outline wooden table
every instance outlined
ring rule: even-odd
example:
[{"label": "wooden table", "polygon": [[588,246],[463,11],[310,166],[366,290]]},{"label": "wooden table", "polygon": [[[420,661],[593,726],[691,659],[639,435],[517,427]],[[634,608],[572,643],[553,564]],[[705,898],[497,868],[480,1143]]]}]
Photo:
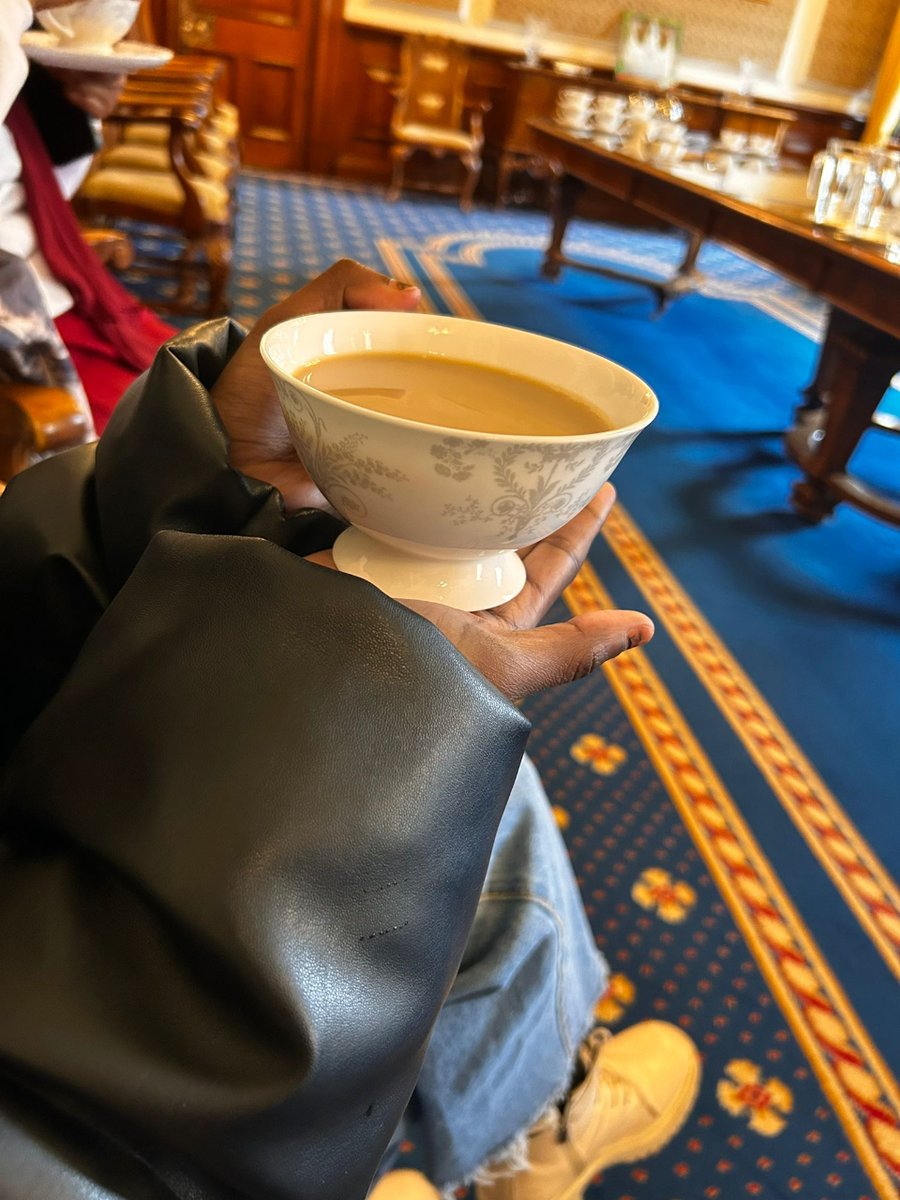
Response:
[{"label": "wooden table", "polygon": [[[690,286],[696,255],[703,240],[709,238],[741,250],[830,303],[831,311],[817,369],[786,437],[787,450],[806,475],[791,491],[794,507],[813,521],[829,515],[842,500],[900,527],[900,503],[848,472],[848,463],[861,438],[872,425],[900,433],[900,423],[875,412],[894,374],[900,369],[900,267],[877,248],[846,240],[813,224],[804,206],[758,197],[748,201],[714,189],[702,178],[686,178],[675,169],[652,165],[617,151],[603,149],[545,119],[530,123],[535,144],[563,173],[543,270],[552,279],[566,265],[645,283],[655,291],[661,306]],[[588,185],[667,221],[688,233],[686,254],[673,278],[664,282],[627,275],[573,259],[563,252],[564,237],[579,194]]]},{"label": "wooden table", "polygon": [[551,195],[556,183],[547,157],[538,147],[531,122],[552,117],[561,89],[584,88],[598,94],[611,93],[628,94],[638,91],[659,97],[666,96],[679,100],[684,108],[684,121],[692,130],[709,134],[714,141],[724,127],[771,132],[764,123],[774,119],[785,137],[784,153],[805,163],[833,137],[859,138],[865,122],[846,113],[797,104],[785,105],[765,100],[734,97],[717,90],[684,84],[665,89],[616,77],[608,70],[595,69],[585,76],[570,76],[548,66],[530,66],[520,61],[505,63],[504,77],[491,91],[494,109],[486,124],[488,159],[497,156],[497,199],[502,205],[512,199],[510,180],[513,173],[521,171],[549,184]]},{"label": "wooden table", "polygon": [[[684,88],[664,88],[597,74],[570,76],[548,67],[509,62],[507,68],[511,85],[504,96],[499,98],[497,106],[504,131],[499,149],[496,194],[498,204],[504,205],[510,201],[510,179],[514,172],[525,171],[535,179],[548,182],[549,199],[553,202],[557,180],[554,160],[548,160],[535,144],[532,121],[552,115],[561,91],[574,88],[587,90],[595,94],[630,94],[637,91],[659,98],[666,97],[680,102],[684,110],[684,121],[690,129],[718,137],[723,127],[775,135],[779,147],[788,127],[799,119],[794,111],[750,101],[703,94]],[[839,132],[847,133],[841,119],[836,117]]]}]

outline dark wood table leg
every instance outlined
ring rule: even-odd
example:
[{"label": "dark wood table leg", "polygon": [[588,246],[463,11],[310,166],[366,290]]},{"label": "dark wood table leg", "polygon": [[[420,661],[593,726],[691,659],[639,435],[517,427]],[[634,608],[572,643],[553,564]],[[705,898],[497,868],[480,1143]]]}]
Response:
[{"label": "dark wood table leg", "polygon": [[684,255],[672,277],[659,285],[657,292],[657,315],[661,314],[672,300],[681,295],[687,294],[697,289],[701,275],[696,266],[697,259],[706,236],[700,231],[689,231]]},{"label": "dark wood table leg", "polygon": [[565,173],[561,178],[552,198],[551,218],[552,222],[551,239],[544,256],[541,272],[544,277],[553,280],[558,279],[562,266],[566,260],[562,249],[568,226],[574,214],[578,199],[585,186],[582,181],[571,175]]},{"label": "dark wood table leg", "polygon": [[671,278],[660,280],[649,276],[572,258],[565,254],[563,246],[568,226],[574,214],[578,199],[586,185],[572,174],[561,174],[554,164],[550,162],[549,169],[552,182],[550,190],[552,227],[550,242],[546,250],[541,270],[543,277],[553,280],[558,278],[563,267],[569,266],[611,279],[640,285],[651,290],[656,298],[656,315],[661,314],[672,300],[695,289],[699,273],[696,268],[696,262],[704,240],[704,234],[696,231],[689,232],[684,255]]},{"label": "dark wood table leg", "polygon": [[513,173],[519,166],[520,155],[510,152],[504,151],[499,159],[495,203],[495,207],[499,209],[506,207],[510,203],[509,185],[510,179]]},{"label": "dark wood table leg", "polygon": [[850,459],[864,433],[872,426],[874,413],[900,364],[900,340],[834,308],[831,314],[815,380],[806,393],[808,402],[799,408],[786,440],[788,452],[807,476],[794,486],[791,498],[795,509],[813,521],[830,515],[842,500],[891,523],[900,525],[900,503],[878,492],[847,470]]},{"label": "dark wood table leg", "polygon": [[827,331],[825,340],[821,348],[813,379],[802,392],[803,401],[795,413],[795,425],[805,418],[806,413],[822,408],[834,384],[836,373],[841,361],[841,347],[839,338],[829,336]]}]

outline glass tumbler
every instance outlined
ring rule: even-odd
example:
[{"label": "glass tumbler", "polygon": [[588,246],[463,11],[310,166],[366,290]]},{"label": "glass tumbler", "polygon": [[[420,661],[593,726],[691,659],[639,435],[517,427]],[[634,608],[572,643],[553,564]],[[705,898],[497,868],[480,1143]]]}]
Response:
[{"label": "glass tumbler", "polygon": [[816,154],[812,162],[807,184],[807,195],[814,203],[814,218],[816,223],[845,229],[853,224],[864,183],[873,156],[879,149],[857,142],[834,138],[829,140],[826,149]]}]

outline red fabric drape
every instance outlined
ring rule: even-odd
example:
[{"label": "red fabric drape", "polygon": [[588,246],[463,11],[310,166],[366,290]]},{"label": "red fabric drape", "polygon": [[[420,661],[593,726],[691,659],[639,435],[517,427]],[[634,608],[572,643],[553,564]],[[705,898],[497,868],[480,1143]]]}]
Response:
[{"label": "red fabric drape", "polygon": [[[159,346],[176,331],[146,309],[116,281],[82,239],[77,219],[60,189],[47,151],[23,100],[19,98],[10,111],[6,123],[14,139],[22,164],[22,178],[29,216],[35,228],[38,244],[51,272],[72,294],[79,328],[90,331],[95,355],[105,353],[117,368],[115,387],[120,383],[122,370],[129,371],[135,376],[148,368]],[[98,433],[108,414],[95,412]],[[103,396],[101,408],[111,410],[108,396]],[[83,380],[93,409],[92,388]]]}]

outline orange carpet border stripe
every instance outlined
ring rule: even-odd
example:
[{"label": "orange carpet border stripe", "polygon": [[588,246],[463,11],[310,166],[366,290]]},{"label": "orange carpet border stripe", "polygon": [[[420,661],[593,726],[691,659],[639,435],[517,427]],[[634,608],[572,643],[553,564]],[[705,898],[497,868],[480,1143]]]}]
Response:
[{"label": "orange carpet border stripe", "polygon": [[417,256],[423,268],[439,291],[444,297],[451,312],[456,316],[476,320],[484,320],[483,316],[477,308],[469,299],[456,281],[435,255],[422,251]]},{"label": "orange carpet border stripe", "polygon": [[603,530],[610,547],[649,602],[682,653],[765,778],[810,849],[879,952],[891,972],[900,981],[900,890],[768,703],[626,511],[617,504]]},{"label": "orange carpet border stripe", "polygon": [[[900,1088],[866,1033],[847,998],[694,735],[643,651],[632,651],[603,667],[611,684],[666,787],[759,966],[880,1198],[897,1199],[900,1159]],[[591,567],[585,566],[564,596],[573,614],[613,605]]]},{"label": "orange carpet border stripe", "polygon": [[417,311],[428,313],[436,312],[430,301],[419,277],[412,267],[407,257],[399,246],[392,239],[382,238],[376,240],[376,247],[389,272],[393,278],[419,287],[422,295]]}]

